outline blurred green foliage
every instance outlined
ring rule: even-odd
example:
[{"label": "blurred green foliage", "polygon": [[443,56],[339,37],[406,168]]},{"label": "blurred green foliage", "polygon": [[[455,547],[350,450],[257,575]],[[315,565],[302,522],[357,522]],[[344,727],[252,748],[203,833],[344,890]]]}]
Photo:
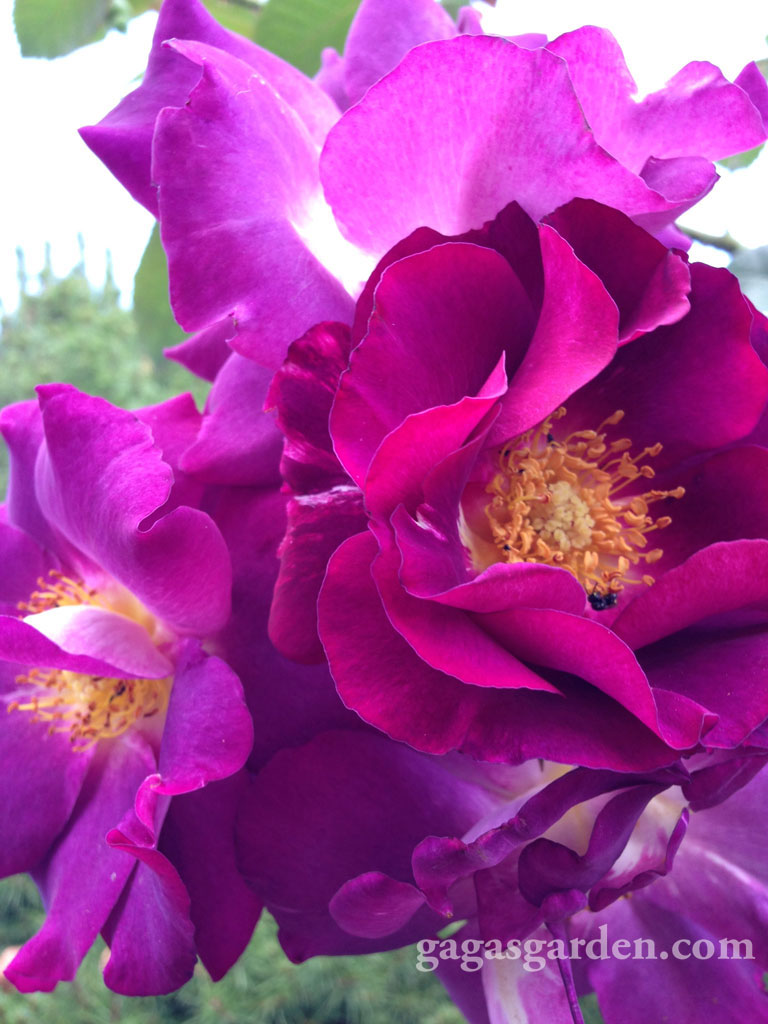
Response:
[{"label": "blurred green foliage", "polygon": [[101,39],[109,29],[114,28],[124,31],[130,19],[148,9],[159,6],[158,0],[14,0],[14,25],[22,56],[52,58],[67,54],[80,47]]},{"label": "blurred green foliage", "polygon": [[276,53],[308,74],[313,74],[319,70],[321,49],[331,46],[342,52],[347,31],[358,5],[358,0],[270,0],[259,16],[255,38],[259,44]]},{"label": "blurred green foliage", "polygon": [[[0,407],[33,397],[36,384],[57,381],[70,383],[87,393],[100,395],[115,404],[130,408],[154,404],[182,391],[192,391],[200,405],[208,388],[178,365],[163,358],[160,331],[144,335],[134,313],[119,306],[119,294],[108,271],[104,285],[97,289],[88,282],[82,262],[65,278],[57,278],[52,271],[49,257],[39,279],[39,290],[31,292],[19,253],[19,305],[16,312],[0,317]],[[6,455],[3,448],[0,454],[0,493],[4,492],[7,470]],[[180,339],[175,333],[168,341],[171,345]]]}]

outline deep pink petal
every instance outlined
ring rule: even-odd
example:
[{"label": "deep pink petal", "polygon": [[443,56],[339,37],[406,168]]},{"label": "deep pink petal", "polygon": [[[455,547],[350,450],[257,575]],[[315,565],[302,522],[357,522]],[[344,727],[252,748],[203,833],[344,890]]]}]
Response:
[{"label": "deep pink petal", "polygon": [[639,173],[649,157],[670,158],[698,155],[714,161],[753,148],[765,139],[765,126],[746,90],[726,81],[717,68],[705,62],[693,62],[682,69],[660,90],[637,102],[634,98],[636,87],[614,38],[606,30],[588,26],[566,34],[547,44],[547,49],[566,60],[581,106],[599,144],[630,169]]},{"label": "deep pink petal", "polygon": [[672,252],[617,211],[590,201],[574,200],[545,219],[570,244],[581,261],[594,271],[619,308],[620,316],[619,336],[621,341],[628,341],[661,325],[676,322],[689,311],[690,273],[686,262],[681,255]]},{"label": "deep pink petal", "polygon": [[[503,352],[516,365],[524,353],[528,338],[521,328],[530,318],[530,302],[508,263],[497,252],[465,243],[449,243],[400,260],[385,271],[375,293],[375,303],[366,338],[352,354],[349,371],[343,375],[330,420],[337,454],[354,480],[361,484],[371,459],[381,440],[407,416],[437,406],[450,405],[467,396],[477,396],[487,383]],[[393,364],[398,367],[398,374],[391,373]]]},{"label": "deep pink petal", "polygon": [[88,605],[66,605],[26,616],[23,621],[69,654],[86,656],[110,664],[121,673],[136,677],[163,678],[173,672],[173,663],[161,653],[144,627],[137,622],[122,615],[101,608]]},{"label": "deep pink petal", "polygon": [[613,631],[635,650],[677,632],[709,616],[738,609],[757,602],[764,602],[768,596],[768,541],[760,539],[718,543],[697,552],[679,566],[671,570],[631,602],[612,624]]},{"label": "deep pink petal", "polygon": [[223,367],[232,352],[228,344],[236,332],[236,326],[229,317],[201,331],[175,346],[164,350],[164,356],[177,362],[193,373],[207,381],[214,381],[217,374]]},{"label": "deep pink petal", "polygon": [[627,770],[645,770],[670,763],[676,758],[670,749],[615,702],[575,678],[558,674],[555,683],[564,695],[516,690],[495,690],[462,684],[452,676],[428,667],[390,624],[370,575],[370,564],[376,553],[376,542],[370,534],[361,534],[346,541],[332,557],[318,603],[320,634],[341,699],[364,719],[393,737],[434,754],[458,748],[482,760],[515,764],[532,757]]},{"label": "deep pink petal", "polygon": [[693,454],[725,446],[747,435],[759,420],[768,398],[768,372],[750,343],[752,315],[735,279],[727,271],[696,263],[691,266],[691,311],[674,325],[663,326],[623,347],[606,370],[569,400],[566,408],[583,426],[593,429],[619,408],[626,412],[614,436],[631,438],[633,453],[662,441],[664,449],[652,464],[657,472]]},{"label": "deep pink petal", "polygon": [[501,414],[491,432],[490,442],[501,443],[533,427],[581,386],[589,381],[610,363],[618,343],[618,312],[614,302],[597,276],[577,258],[569,244],[547,225],[540,225],[539,230],[545,289],[541,311],[532,339],[522,359],[518,361],[508,351],[508,369],[510,385]]},{"label": "deep pink petal", "polygon": [[269,636],[276,648],[287,657],[303,663],[316,663],[324,660],[323,649],[317,633],[317,600],[330,557],[343,541],[366,528],[367,520],[360,491],[354,487],[340,486],[329,491],[304,495],[288,501],[285,537],[279,549],[280,568],[273,595],[269,623]]}]

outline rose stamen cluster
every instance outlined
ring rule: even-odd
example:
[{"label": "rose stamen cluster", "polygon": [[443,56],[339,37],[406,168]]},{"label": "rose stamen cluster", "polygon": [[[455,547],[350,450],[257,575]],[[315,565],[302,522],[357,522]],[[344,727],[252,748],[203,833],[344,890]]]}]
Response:
[{"label": "rose stamen cluster", "polygon": [[49,570],[48,579],[42,577],[38,578],[37,584],[40,589],[33,591],[28,600],[16,603],[19,610],[33,615],[57,607],[76,606],[87,604],[98,606],[102,606],[95,589],[86,587],[82,582],[73,579],[56,570]]},{"label": "rose stamen cluster", "polygon": [[[120,736],[139,720],[166,712],[172,678],[117,678],[58,669],[33,669],[15,678],[18,685],[35,687],[39,692],[26,701],[12,701],[7,711],[31,712],[34,721],[51,722],[49,733],[69,733],[73,752],[81,752],[89,749],[101,740]],[[154,618],[129,592],[117,593],[111,602],[97,590],[56,570],[51,570],[46,578],[38,578],[38,587],[27,600],[18,602],[19,609],[33,615],[63,608],[94,607],[123,614],[144,626],[151,625],[150,635],[158,632]]]},{"label": "rose stamen cluster", "polygon": [[648,534],[671,525],[670,516],[650,517],[648,506],[663,499],[683,497],[684,488],[648,491],[622,503],[614,500],[617,493],[640,478],[653,479],[655,471],[641,459],[658,456],[663,446],[657,443],[630,457],[631,440],[626,437],[607,443],[605,428],[616,425],[625,415],[618,409],[595,430],[577,430],[558,442],[552,432],[554,423],[566,415],[565,407],[559,407],[546,421],[500,449],[499,470],[485,489],[494,496],[484,509],[501,562],[534,562],[567,569],[591,592],[617,594],[626,583],[654,584],[654,577],[644,572],[639,580],[626,578],[633,566],[655,564],[664,554],[660,547],[645,552]]},{"label": "rose stamen cluster", "polygon": [[32,712],[33,720],[51,722],[49,733],[69,733],[73,751],[80,752],[90,749],[101,740],[119,737],[138,721],[165,712],[169,698],[171,679],[131,678],[111,678],[55,669],[47,671],[32,669],[29,673],[15,677],[17,684],[34,686],[44,691],[25,702],[15,701],[8,704],[8,711]]}]

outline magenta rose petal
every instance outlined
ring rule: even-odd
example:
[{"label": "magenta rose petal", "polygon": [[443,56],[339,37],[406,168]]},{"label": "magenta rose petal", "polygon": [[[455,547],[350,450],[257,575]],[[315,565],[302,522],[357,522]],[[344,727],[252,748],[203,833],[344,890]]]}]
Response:
[{"label": "magenta rose petal", "polygon": [[30,716],[22,712],[8,712],[8,701],[3,698],[0,702],[0,745],[7,763],[16,766],[12,775],[6,771],[0,807],[0,833],[4,837],[0,855],[0,878],[31,869],[41,861],[69,819],[93,755],[84,752],[78,757],[73,757],[69,737],[58,733],[49,733],[47,723],[32,721]]},{"label": "magenta rose petal", "polygon": [[495,563],[473,578],[466,580],[466,566],[450,556],[454,548],[445,544],[440,530],[430,530],[415,522],[401,505],[391,518],[395,539],[402,556],[399,578],[406,591],[414,597],[427,598],[439,603],[473,612],[501,612],[520,605],[539,606],[543,604],[576,614],[583,612],[585,599],[584,589],[571,574],[556,568],[528,563],[519,563],[513,566],[503,563]]},{"label": "magenta rose petal", "polygon": [[343,541],[365,529],[367,522],[360,493],[357,489],[340,487],[326,492],[309,495],[289,501],[286,535],[280,549],[280,568],[273,595],[269,623],[269,635],[276,648],[286,656],[303,663],[316,663],[324,660],[323,649],[317,633],[317,601],[330,557]]},{"label": "magenta rose petal", "polygon": [[701,264],[691,265],[691,312],[674,325],[662,327],[622,348],[608,368],[567,402],[568,413],[591,427],[620,408],[626,413],[618,430],[632,441],[633,451],[660,442],[665,446],[652,465],[657,472],[696,453],[723,447],[747,435],[761,418],[768,396],[768,372],[749,342],[752,317],[735,278],[726,271]]},{"label": "magenta rose petal", "polygon": [[578,675],[617,701],[674,748],[683,749],[695,746],[700,739],[704,721],[701,707],[693,702],[684,714],[685,701],[679,702],[677,719],[661,718],[650,684],[632,651],[610,630],[591,620],[557,611],[529,608],[518,608],[507,612],[489,613],[482,620],[487,631],[504,643],[505,647],[527,662]]},{"label": "magenta rose petal", "polygon": [[719,722],[705,735],[706,747],[738,747],[768,716],[768,693],[763,685],[755,685],[755,680],[762,680],[768,671],[768,638],[749,627],[717,630],[714,622],[709,628],[683,630],[673,636],[646,647],[638,655],[652,686],[677,692],[705,706],[719,716]]},{"label": "magenta rose petal", "polygon": [[[346,541],[332,557],[319,601],[320,634],[341,699],[364,719],[393,737],[432,753],[444,753],[458,747],[479,759],[517,764],[529,757],[542,757],[565,762],[629,770],[647,770],[676,760],[674,752],[627,711],[598,691],[570,677],[557,677],[557,686],[565,696],[524,690],[504,691],[468,686],[426,665],[390,624],[368,569],[376,551],[376,542],[370,534],[361,534]],[[583,729],[584,716],[589,716],[591,728],[588,734]]]},{"label": "magenta rose petal", "polygon": [[[489,959],[482,968],[482,978],[490,1024],[503,1024],[511,1020],[525,1024],[536,1024],[544,1019],[550,1024],[572,1024],[579,1021],[573,1014],[557,963],[544,958],[543,967],[534,973],[525,969],[522,958],[517,960]],[[543,927],[533,936],[545,944],[553,937]]]},{"label": "magenta rose petal", "polygon": [[[341,699],[369,721],[399,740],[418,735],[424,748],[431,753],[445,753],[461,744],[479,707],[480,693],[425,665],[389,624],[370,573],[370,564],[378,548],[371,534],[363,533],[346,540],[332,556],[318,603],[319,631]],[[408,720],[403,722],[392,702],[392,693],[400,693],[402,702],[409,705]]]},{"label": "magenta rose petal", "polygon": [[201,959],[212,978],[217,981],[230,969],[246,947],[261,912],[261,903],[237,870],[234,843],[235,818],[247,786],[246,773],[239,773],[203,789],[173,799],[163,826],[162,849],[176,867],[191,899],[190,915],[195,926],[195,943]]},{"label": "magenta rose petal", "polygon": [[653,585],[630,602],[613,623],[613,631],[635,650],[671,635],[712,615],[735,610],[754,603],[765,601],[768,596],[768,541],[757,539],[717,543],[697,552],[680,565],[667,572]]},{"label": "magenta rose petal", "polygon": [[[213,514],[232,555],[234,571],[232,616],[219,638],[230,665],[242,681],[245,695],[255,722],[254,748],[249,759],[248,768],[256,772],[277,749],[306,741],[319,731],[336,728],[363,728],[359,717],[341,704],[326,665],[302,666],[283,658],[268,639],[266,629],[270,600],[278,567],[275,552],[285,524],[285,497],[276,490],[253,491],[245,488],[230,488],[219,495]],[[309,612],[301,611],[297,617],[309,614],[310,623],[305,629],[315,629],[315,605]]]},{"label": "magenta rose petal", "polygon": [[[377,734],[336,731],[319,735],[302,747],[280,751],[253,780],[241,810],[238,838],[241,868],[277,918],[284,949],[295,960],[319,953],[362,952],[393,947],[431,933],[445,923],[439,914],[418,908],[424,899],[405,898],[416,914],[409,922],[403,912],[401,930],[393,936],[363,939],[344,933],[328,912],[329,901],[348,880],[373,870],[399,883],[400,894],[411,878],[410,853],[424,834],[443,829],[463,831],[473,814],[490,806],[491,798],[473,777],[451,776],[446,780],[442,764]],[[302,821],[300,834],[290,825]],[[349,806],[357,808],[353,821]]]},{"label": "magenta rose petal", "polygon": [[[244,62],[202,44],[175,42],[174,47],[202,66],[202,77],[183,109],[166,108],[158,118],[153,153],[153,176],[158,183],[162,238],[169,262],[171,301],[176,317],[186,330],[199,331],[230,316],[238,322],[232,344],[237,350],[275,369],[290,342],[313,325],[322,320],[351,321],[353,306],[349,293],[324,266],[318,252],[331,243],[335,228],[323,200],[317,173],[317,148],[300,119],[269,84]],[[212,179],[208,162],[211,151],[217,152],[217,174]],[[180,160],[186,165],[183,179],[177,173]],[[336,248],[345,248],[341,237]]]},{"label": "magenta rose petal", "polygon": [[4,568],[0,579],[0,615],[18,611],[17,603],[29,597],[41,577],[45,575],[50,567],[51,557],[27,534],[4,522],[0,522],[0,563]]},{"label": "magenta rose petal", "polygon": [[509,352],[507,362],[510,384],[501,413],[492,430],[490,441],[501,443],[533,427],[576,390],[595,376],[610,362],[616,351],[618,336],[618,315],[616,305],[597,276],[577,258],[568,242],[546,225],[540,225],[539,230],[545,287],[541,312],[527,351],[520,362]]},{"label": "magenta rose petal", "polygon": [[26,616],[23,622],[68,653],[87,657],[111,666],[120,674],[152,678],[163,678],[173,672],[173,664],[155,645],[144,627],[134,620],[108,610],[88,605],[58,607]]},{"label": "magenta rose petal", "polygon": [[191,372],[205,380],[212,382],[232,354],[232,350],[228,343],[235,336],[237,327],[228,316],[223,320],[199,332],[175,346],[164,350],[165,356],[185,367]]},{"label": "magenta rose petal", "polygon": [[695,913],[695,919],[719,937],[741,938],[751,940],[758,963],[768,964],[768,895],[766,891],[767,878],[763,838],[754,823],[762,817],[765,795],[765,783],[762,776],[758,776],[716,808],[693,813],[687,835],[677,855],[675,869],[669,878],[656,883],[648,894],[656,905],[674,911],[681,903]]},{"label": "magenta rose petal", "polygon": [[185,793],[232,774],[242,767],[250,752],[253,741],[253,724],[244,702],[240,681],[230,667],[218,658],[206,656],[194,641],[188,640],[179,657],[164,730],[158,768],[161,778],[156,792],[168,795]]},{"label": "magenta rose petal", "polygon": [[[107,643],[105,652],[104,638],[99,633],[98,629],[89,636],[85,631],[81,634],[75,633],[67,637],[67,642],[74,641],[75,653],[71,653],[47,637],[32,625],[16,617],[0,616],[0,655],[4,660],[38,668],[54,668],[93,675],[110,677],[120,674],[121,668],[112,661],[112,647]],[[150,651],[143,638],[139,638],[142,650],[135,652],[125,648],[122,654],[127,654],[129,663],[139,668],[148,667],[154,678],[162,678],[169,670],[170,663],[158,650]],[[122,630],[121,616],[113,616],[117,623],[116,636],[122,639],[136,639],[137,633],[131,627],[136,624],[127,619],[127,630]],[[98,622],[104,622],[104,616],[97,616]],[[110,660],[104,659],[103,654],[109,654]]]},{"label": "magenta rose petal", "polygon": [[291,344],[284,363],[274,376],[266,398],[266,407],[277,411],[277,422],[285,437],[285,445],[280,467],[283,477],[296,494],[327,492],[338,485],[350,483],[335,454],[329,431],[329,417],[341,375],[347,368],[351,346],[350,331],[345,324],[325,323],[312,328],[304,337]]},{"label": "magenta rose petal", "polygon": [[[720,960],[716,957],[705,960],[696,959],[689,951],[697,940],[712,941],[717,950],[719,937],[696,925],[681,914],[658,909],[650,900],[619,900],[606,916],[608,935],[619,935],[630,942],[630,950],[636,941],[652,939],[657,953],[650,970],[644,959],[617,960],[610,958],[588,962],[589,979],[597,993],[599,1004],[607,1020],[615,1019],[630,1024],[646,1024],[650,1020],[695,1021],[704,1018],[712,1024],[730,1024],[735,1020],[761,1020],[765,1015],[765,994],[762,983],[762,970],[749,961]],[[675,942],[684,941],[683,952],[689,954],[688,960],[669,956]],[[663,949],[669,955],[666,960],[658,955]],[[632,999],[627,999],[627,991],[632,991]],[[588,933],[587,938],[597,937]]]},{"label": "magenta rose petal", "polygon": [[424,904],[424,897],[418,889],[410,883],[399,882],[380,872],[369,872],[345,883],[332,898],[329,904],[329,910],[334,920],[348,933],[365,938],[377,939],[397,932],[410,921],[413,916]]},{"label": "magenta rose petal", "polygon": [[514,656],[461,610],[411,597],[402,589],[398,577],[399,558],[391,542],[386,542],[373,562],[371,571],[389,619],[397,633],[407,641],[426,664],[464,682],[483,687],[520,688],[557,693],[557,688],[543,679]]},{"label": "magenta rose petal", "polygon": [[141,84],[98,124],[81,130],[82,138],[136,199],[157,215],[156,184],[150,170],[151,147],[157,114],[165,107],[183,107],[200,76],[199,68],[162,44],[170,39],[196,40],[220,49],[243,61],[266,78],[301,118],[315,141],[320,144],[338,115],[328,97],[315,85],[295,68],[241,36],[226,30],[215,21],[198,0],[167,0],[162,5],[155,32],[147,69]]},{"label": "magenta rose petal", "polygon": [[[228,614],[231,581],[228,556],[222,540],[206,515],[194,508],[178,507],[143,531],[141,522],[167,501],[173,480],[172,468],[163,462],[161,452],[154,446],[150,430],[133,415],[65,386],[49,385],[41,388],[41,403],[47,442],[38,464],[37,490],[47,517],[56,523],[62,533],[169,623],[184,631],[207,632],[223,624]],[[188,573],[189,551],[196,551],[197,572]]]},{"label": "magenta rose petal", "polygon": [[104,928],[104,935],[110,949],[110,957],[104,969],[104,981],[110,989],[124,995],[161,995],[174,991],[191,978],[196,961],[193,925],[189,916],[189,896],[174,866],[164,858],[156,856],[150,865],[140,860]]},{"label": "magenta rose petal", "polygon": [[618,307],[620,315],[619,340],[626,342],[659,326],[676,322],[689,312],[690,271],[683,257],[671,251],[619,212],[590,201],[576,199],[545,219],[572,247],[578,258],[596,274]]},{"label": "magenta rose petal", "polygon": [[283,438],[271,416],[254,416],[254,411],[262,409],[272,374],[252,361],[232,353],[218,374],[211,390],[199,435],[186,450],[180,464],[182,470],[207,483],[240,486],[266,486],[278,482],[277,466]]},{"label": "magenta rose petal", "polygon": [[682,485],[685,489],[685,495],[668,508],[673,522],[664,531],[660,539],[664,554],[657,564],[661,571],[667,571],[697,552],[717,542],[768,538],[768,450],[749,445],[720,452],[703,461],[698,461],[684,471],[671,470],[664,475],[671,486]]},{"label": "magenta rose petal", "polygon": [[[321,174],[329,203],[347,236],[366,251],[383,252],[424,223],[449,236],[480,227],[513,199],[535,218],[584,193],[631,214],[660,211],[673,221],[676,207],[598,146],[587,127],[564,61],[545,50],[527,50],[498,37],[460,36],[455,39],[427,43],[411,51],[393,71],[374,86],[330,131],[321,160]],[[347,171],[352,161],[357,171],[355,189],[349,188]],[[458,148],[445,142],[461,137],[466,144]],[[422,96],[417,110],[413,105],[414,92]],[[402,181],[409,181],[408,195],[403,196]],[[431,84],[428,92],[421,88],[425,77]],[[380,160],[382,149],[390,155],[386,163]],[[514,157],[521,152],[530,155],[525,161]],[[700,185],[691,202],[702,193]]]},{"label": "magenta rose petal", "polygon": [[4,973],[20,991],[51,991],[59,980],[72,980],[83,957],[103,926],[134,867],[134,861],[119,851],[110,850],[104,839],[107,830],[131,803],[142,779],[154,770],[155,762],[150,750],[137,734],[100,752],[85,780],[69,824],[45,859],[33,873],[41,889],[47,911],[46,920],[39,932],[25,944]]},{"label": "magenta rose petal", "polygon": [[581,105],[598,142],[629,169],[640,173],[650,156],[660,159],[684,157],[695,153],[712,161],[746,151],[761,143],[765,137],[765,127],[757,106],[768,93],[764,80],[761,89],[754,85],[754,99],[738,84],[729,83],[715,66],[704,62],[692,62],[676,74],[662,89],[638,102],[633,99],[636,87],[614,37],[606,30],[588,26],[561,36],[547,45],[547,49],[566,60]]},{"label": "magenta rose petal", "polygon": [[344,84],[349,106],[356,103],[371,85],[394,68],[412,47],[431,40],[448,39],[456,35],[456,27],[448,14],[431,0],[397,0],[384,3],[379,0],[365,0],[360,5],[348,33],[344,50]]},{"label": "magenta rose petal", "polygon": [[7,498],[4,506],[8,523],[22,530],[51,552],[59,549],[52,528],[41,511],[35,489],[35,465],[43,433],[39,406],[35,400],[13,404],[0,410],[0,431],[7,446],[9,455],[9,476]]},{"label": "magenta rose petal", "polygon": [[[401,425],[389,434],[380,445],[370,465],[365,481],[366,507],[372,517],[386,517],[390,511],[402,504],[411,509],[416,509],[422,490],[425,474],[443,461],[454,463],[457,472],[461,473],[462,463],[467,476],[472,462],[476,459],[480,443],[491,424],[498,398],[507,389],[502,357],[479,395],[462,399],[451,406],[440,406],[407,416]],[[463,446],[469,436],[476,440]]]}]

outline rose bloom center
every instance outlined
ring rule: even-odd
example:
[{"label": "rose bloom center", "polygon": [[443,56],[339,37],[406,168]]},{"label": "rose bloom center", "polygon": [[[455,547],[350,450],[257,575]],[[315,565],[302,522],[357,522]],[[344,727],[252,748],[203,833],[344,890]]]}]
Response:
[{"label": "rose bloom center", "polygon": [[[172,678],[113,678],[57,669],[34,668],[15,679],[19,686],[32,688],[28,698],[17,699],[8,705],[8,711],[30,712],[36,720],[50,722],[49,732],[69,733],[73,751],[87,750],[101,740],[118,737],[141,719],[163,716],[167,708]],[[162,629],[152,615],[130,593],[113,585],[100,592],[53,570],[47,579],[38,580],[39,590],[33,592],[28,601],[19,603],[19,609],[32,615],[55,608],[88,605],[123,615],[142,625],[156,641],[162,638]]]},{"label": "rose bloom center", "polygon": [[626,584],[655,582],[645,568],[662,558],[663,549],[649,546],[649,535],[671,524],[671,516],[652,517],[650,506],[664,499],[680,499],[684,493],[683,487],[625,495],[621,492],[640,481],[653,479],[656,471],[644,460],[656,458],[662,449],[661,443],[645,448],[633,456],[630,438],[609,439],[608,433],[625,415],[619,409],[593,430],[580,430],[567,434],[558,428],[567,411],[562,406],[540,425],[501,446],[484,481],[469,486],[462,502],[462,535],[476,569],[480,571],[497,562],[529,562],[563,568],[572,573],[584,587],[593,608],[601,611],[616,604],[618,594]]}]

